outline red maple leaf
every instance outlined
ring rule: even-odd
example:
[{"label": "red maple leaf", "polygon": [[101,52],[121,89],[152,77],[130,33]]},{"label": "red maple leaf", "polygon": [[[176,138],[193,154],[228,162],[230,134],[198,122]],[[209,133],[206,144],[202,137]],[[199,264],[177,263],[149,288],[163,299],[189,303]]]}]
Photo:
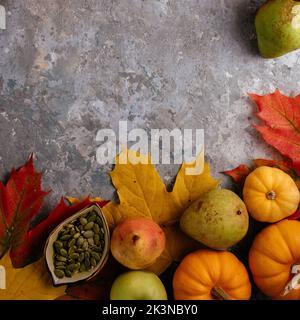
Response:
[{"label": "red maple leaf", "polygon": [[243,164],[242,164],[237,167],[233,169],[222,172],[224,174],[230,177],[239,187],[243,187],[246,178],[254,169],[259,167],[264,166],[274,167],[280,169],[290,175],[295,182],[299,189],[300,189],[300,178],[296,171],[294,169],[291,163],[284,161],[269,159],[256,159],[252,160],[253,164],[252,168],[247,166]]},{"label": "red maple leaf", "polygon": [[287,157],[292,161],[293,167],[298,174],[300,174],[300,95],[293,97],[288,97],[280,93],[278,89],[274,93],[265,95],[248,94],[256,104],[258,109],[257,117],[261,119],[264,123],[263,125],[253,125],[261,134],[264,140],[270,145],[277,149],[282,155]]},{"label": "red maple leaf", "polygon": [[297,210],[297,211],[286,219],[290,220],[296,220],[300,219],[300,210]]},{"label": "red maple leaf", "polygon": [[235,183],[239,184],[243,184],[246,178],[251,171],[246,165],[242,164],[237,167],[231,170],[224,171],[223,174],[230,176]]},{"label": "red maple leaf", "polygon": [[[10,249],[10,255],[14,268],[22,267],[36,259],[41,255],[45,242],[49,234],[57,225],[70,216],[91,203],[89,197],[73,205],[66,205],[63,197],[57,207],[43,220],[38,224],[32,227],[32,221],[39,213],[45,197],[49,192],[46,192],[41,189],[41,182],[42,174],[34,170],[32,155],[28,162],[18,170],[13,169],[6,185],[3,185],[0,181],[0,258]],[[101,202],[102,207],[106,202]]]}]

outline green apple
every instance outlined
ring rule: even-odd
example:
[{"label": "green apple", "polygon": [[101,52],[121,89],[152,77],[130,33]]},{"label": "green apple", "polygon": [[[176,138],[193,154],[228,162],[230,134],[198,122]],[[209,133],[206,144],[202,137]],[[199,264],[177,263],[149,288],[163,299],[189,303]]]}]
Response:
[{"label": "green apple", "polygon": [[112,286],[110,294],[110,299],[113,300],[167,300],[167,294],[165,288],[163,284],[157,275],[151,272],[145,271],[129,271],[124,273],[117,277]]},{"label": "green apple", "polygon": [[255,20],[255,26],[257,35],[259,51],[264,58],[275,58],[297,49],[300,48],[300,1],[288,0],[269,0],[262,6],[261,6],[256,15]]}]

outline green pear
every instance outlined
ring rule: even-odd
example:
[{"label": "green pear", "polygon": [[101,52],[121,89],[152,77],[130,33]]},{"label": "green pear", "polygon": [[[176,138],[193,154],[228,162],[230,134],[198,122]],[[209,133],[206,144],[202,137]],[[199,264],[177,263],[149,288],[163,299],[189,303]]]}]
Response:
[{"label": "green pear", "polygon": [[257,35],[259,51],[264,58],[276,58],[299,48],[300,48],[300,1],[286,0],[270,0],[261,6],[256,15],[255,20],[255,26]]},{"label": "green pear", "polygon": [[244,202],[233,192],[226,189],[217,189],[207,193],[191,204],[191,206],[185,210],[180,220],[180,227],[186,234],[207,246],[214,249],[226,249],[240,241],[247,233],[249,222],[249,216]]}]

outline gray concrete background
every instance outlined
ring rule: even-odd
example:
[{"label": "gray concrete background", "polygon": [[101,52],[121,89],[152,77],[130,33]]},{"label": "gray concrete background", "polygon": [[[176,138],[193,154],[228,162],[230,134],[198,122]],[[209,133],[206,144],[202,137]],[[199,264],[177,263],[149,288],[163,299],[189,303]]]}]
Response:
[{"label": "gray concrete background", "polygon": [[[218,172],[233,167],[254,157],[273,157],[273,151],[265,146],[251,126],[253,106],[247,97],[246,92],[266,93],[278,88],[287,94],[299,94],[300,72],[298,65],[300,52],[295,52],[276,60],[264,60],[257,53],[253,21],[255,11],[263,1],[245,0],[79,0],[9,0],[0,2],[7,8],[7,30],[0,32],[0,93],[0,175],[4,180],[12,166],[19,166],[24,163],[31,151],[35,153],[37,166],[44,171],[44,187],[54,189],[49,201],[54,204],[62,193],[75,196],[91,193],[109,198],[113,191],[107,173],[109,166],[98,166],[95,157],[97,146],[95,139],[97,130],[104,128],[117,128],[119,120],[129,120],[131,128],[204,128],[206,137],[206,155],[212,166],[213,176],[220,177]],[[159,166],[159,171],[167,183],[176,174],[177,166]]]}]

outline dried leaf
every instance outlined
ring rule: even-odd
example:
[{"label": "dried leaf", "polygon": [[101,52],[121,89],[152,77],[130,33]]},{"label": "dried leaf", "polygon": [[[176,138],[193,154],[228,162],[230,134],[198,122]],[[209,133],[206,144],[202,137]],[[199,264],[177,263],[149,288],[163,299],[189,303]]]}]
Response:
[{"label": "dried leaf", "polygon": [[185,235],[181,230],[178,224],[174,224],[170,226],[163,227],[166,237],[167,241],[166,242],[166,247],[162,255],[158,258],[157,262],[146,269],[157,274],[161,274],[171,265],[173,261],[180,261],[187,254],[200,248],[204,246],[197,241]]},{"label": "dried leaf", "polygon": [[264,166],[274,167],[280,169],[290,175],[295,182],[298,188],[300,189],[300,177],[289,162],[277,160],[267,159],[254,159],[253,161],[252,159],[253,165],[252,169],[243,164],[234,169],[222,172],[226,175],[230,176],[235,183],[241,188],[243,187],[245,180],[249,173],[253,171],[254,169],[259,167]]},{"label": "dried leaf", "polygon": [[224,174],[231,177],[234,182],[238,184],[244,184],[244,182],[246,178],[251,171],[246,165],[242,164],[237,167],[231,170],[224,171],[223,174]]},{"label": "dried leaf", "polygon": [[300,210],[297,210],[295,213],[288,217],[287,216],[287,220],[296,220],[300,219]]},{"label": "dried leaf", "polygon": [[[217,188],[219,182],[213,179],[210,174],[210,169],[208,163],[204,164],[202,173],[198,175],[186,175],[186,169],[194,166],[195,162],[189,164],[183,163],[177,175],[175,183],[172,191],[170,195],[177,209],[171,212],[170,211],[171,216],[169,220],[175,219],[179,219],[185,209],[201,195],[213,189]],[[201,157],[201,153],[200,155],[197,157]]]},{"label": "dried leaf", "polygon": [[6,289],[2,290],[0,288],[0,300],[51,300],[59,296],[65,293],[66,286],[54,287],[49,272],[47,271],[44,258],[21,269],[15,269],[12,264],[8,254],[6,254],[0,261],[0,265],[4,266],[6,271]]},{"label": "dried leaf", "polygon": [[[0,185],[0,198],[1,202],[0,206],[1,210],[0,214],[2,222],[0,228],[1,228],[0,235],[1,236],[0,259],[11,246],[10,257],[17,268],[29,262],[29,250],[23,250],[24,245],[27,241],[27,232],[30,227],[30,221],[39,213],[43,200],[47,193],[41,190],[41,173],[36,172],[33,166],[33,160],[31,156],[28,162],[18,170],[13,169],[5,187],[1,182]],[[18,251],[22,246],[22,252]]]},{"label": "dried leaf", "polygon": [[263,138],[267,143],[275,148],[283,155],[292,160],[293,167],[299,175],[300,173],[300,95],[293,97],[288,97],[280,93],[278,89],[274,93],[261,96],[262,95],[250,94],[251,99],[256,103],[259,111],[256,115],[265,123],[262,125],[253,125],[261,134]]}]

